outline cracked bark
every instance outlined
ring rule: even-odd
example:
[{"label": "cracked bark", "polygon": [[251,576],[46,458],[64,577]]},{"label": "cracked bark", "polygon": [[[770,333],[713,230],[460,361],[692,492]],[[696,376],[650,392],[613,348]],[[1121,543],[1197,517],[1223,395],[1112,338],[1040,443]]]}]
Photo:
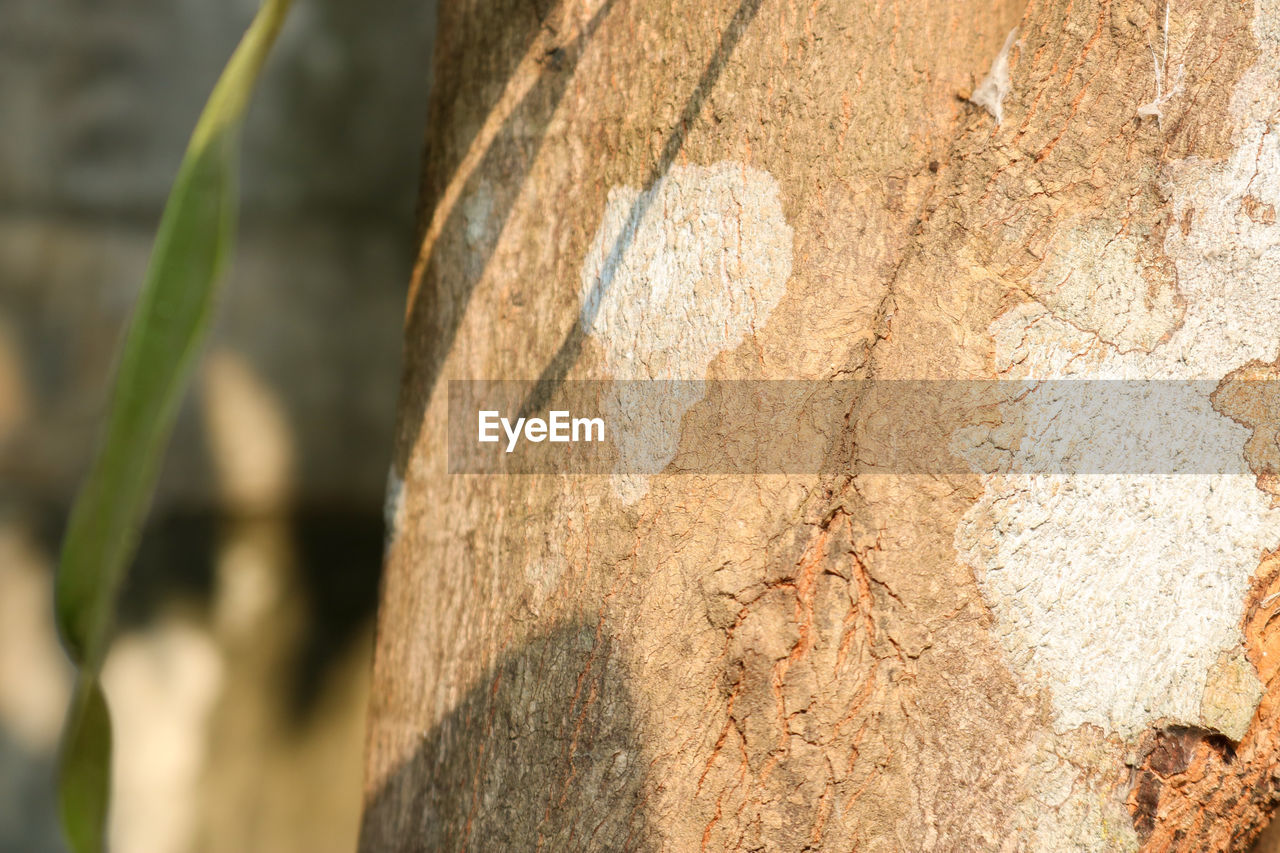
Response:
[{"label": "cracked bark", "polygon": [[[653,477],[637,502],[622,501],[605,478],[451,476],[445,473],[445,382],[451,378],[602,378],[604,343],[580,321],[580,273],[614,187],[646,189],[725,161],[772,176],[792,235],[785,292],[736,344],[695,369],[700,378],[990,378],[1040,362],[1038,319],[1019,331],[1020,356],[1001,367],[996,321],[1024,308],[1085,340],[1070,358],[1158,354],[1183,326],[1190,308],[1168,240],[1205,234],[1228,246],[1234,233],[1179,199],[1178,168],[1230,163],[1248,128],[1233,103],[1260,53],[1261,2],[1171,7],[1149,2],[858,3],[467,0],[442,8],[423,188],[423,247],[410,293],[395,475],[404,485],[391,519],[370,716],[362,850],[880,850],[1245,850],[1278,801],[1274,602],[1280,573],[1266,556],[1236,614],[1242,655],[1267,689],[1242,738],[1161,717],[1133,737],[1097,724],[1062,727],[1053,683],[1015,665],[1000,606],[956,548],[957,529],[984,492],[979,476],[873,476],[882,453],[866,423],[885,402],[868,394],[819,430],[833,475]],[[1143,285],[1128,321],[1063,285],[1081,247]],[[966,100],[1017,25],[1002,124]],[[1165,40],[1184,81],[1157,118],[1138,114],[1153,95],[1153,47]],[[1250,462],[1270,447],[1254,401],[1234,392],[1224,369],[1215,407],[1259,435]],[[1251,181],[1240,208],[1256,228],[1274,227],[1274,197]],[[930,425],[942,447],[973,412]],[[1270,359],[1242,358],[1254,372],[1275,372]],[[1260,174],[1270,123],[1256,142]]]}]

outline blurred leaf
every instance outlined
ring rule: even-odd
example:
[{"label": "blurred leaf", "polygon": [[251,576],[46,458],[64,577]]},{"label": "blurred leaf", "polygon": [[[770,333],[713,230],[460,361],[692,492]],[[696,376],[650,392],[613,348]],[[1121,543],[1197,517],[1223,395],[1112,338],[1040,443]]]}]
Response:
[{"label": "blurred leaf", "polygon": [[152,496],[159,465],[196,354],[208,324],[219,281],[234,237],[238,131],[253,85],[292,0],[265,0],[215,87],[195,129],[164,210],[142,290],[121,352],[104,438],[75,502],[63,544],[56,582],[56,616],[61,637],[81,671],[63,735],[59,793],[64,829],[75,853],[97,853],[102,850],[109,792],[110,721],[97,679],[105,655],[116,599]]},{"label": "blurred leaf", "polygon": [[108,802],[111,747],[110,719],[98,681],[80,678],[70,711],[59,764],[60,785],[59,810],[65,835],[73,851],[101,850]]}]

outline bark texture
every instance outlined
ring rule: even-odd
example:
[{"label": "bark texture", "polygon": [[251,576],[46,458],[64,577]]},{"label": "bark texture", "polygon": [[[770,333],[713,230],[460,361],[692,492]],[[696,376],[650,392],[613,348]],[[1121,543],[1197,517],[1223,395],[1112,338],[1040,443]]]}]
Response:
[{"label": "bark texture", "polygon": [[[1085,0],[979,3],[597,0],[469,0],[442,8],[423,193],[422,248],[408,304],[406,359],[371,710],[362,850],[1227,850],[1248,848],[1280,797],[1274,766],[1280,739],[1277,528],[1271,479],[1252,476],[1272,445],[1268,403],[1238,380],[1274,373],[1280,342],[1280,177],[1274,121],[1280,113],[1280,8],[1274,1],[1170,4]],[[826,476],[472,477],[446,474],[446,382],[456,378],[705,378],[1153,378],[1221,381],[1205,405],[1206,428],[1239,430],[1241,471],[1219,477],[1016,478],[984,475],[910,476],[882,472],[875,389],[808,427],[827,454]],[[921,417],[941,447],[976,428],[998,452],[999,404]],[[750,431],[754,414],[704,404],[726,435]]]}]

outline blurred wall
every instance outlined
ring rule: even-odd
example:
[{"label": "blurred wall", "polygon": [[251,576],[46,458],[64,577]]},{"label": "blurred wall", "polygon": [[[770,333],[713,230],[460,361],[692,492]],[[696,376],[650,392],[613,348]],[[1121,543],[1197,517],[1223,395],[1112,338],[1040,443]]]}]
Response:
[{"label": "blurred wall", "polygon": [[[432,0],[297,0],[245,126],[240,241],[215,332],[179,423],[148,529],[122,605],[122,628],[105,675],[119,736],[112,835],[115,852],[353,850],[370,623],[380,562],[381,510],[397,384],[403,299],[413,253],[412,219],[434,23]],[[159,211],[203,101],[257,5],[250,0],[4,0],[0,13],[0,440],[0,852],[60,850],[49,795],[51,762],[69,675],[53,634],[49,593],[58,537],[99,428],[115,347],[142,276]]]}]

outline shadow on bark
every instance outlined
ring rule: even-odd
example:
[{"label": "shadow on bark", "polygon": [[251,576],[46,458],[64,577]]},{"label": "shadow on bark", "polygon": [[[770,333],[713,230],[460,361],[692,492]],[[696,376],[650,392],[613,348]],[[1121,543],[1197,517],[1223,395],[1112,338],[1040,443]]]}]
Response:
[{"label": "shadow on bark", "polygon": [[566,623],[504,655],[430,732],[426,733],[417,752],[366,800],[359,849],[362,853],[408,853],[461,850],[656,850],[646,829],[643,798],[647,767],[631,717],[632,704],[621,661],[611,653],[610,643],[592,623]]},{"label": "shadow on bark", "polygon": [[[429,260],[423,283],[410,306],[406,326],[406,350],[417,356],[406,360],[399,420],[396,467],[402,473],[416,444],[423,417],[472,292],[497,244],[493,236],[475,250],[480,258],[467,269],[437,269],[434,256]],[[495,206],[489,234],[499,235],[544,138],[545,131],[591,38],[616,1],[605,0],[570,47],[549,56],[539,80],[512,113],[468,182],[464,195],[476,191],[487,176],[500,176],[504,202]],[[650,191],[667,173],[682,148],[689,131],[759,8],[762,0],[742,0],[723,31],[716,48],[647,175],[642,190],[602,268],[611,272],[627,249],[654,195]],[[523,414],[540,409],[579,358],[591,318],[575,317],[552,358],[542,370],[536,386],[521,408]],[[441,233],[450,234],[462,228],[462,204],[455,204]],[[587,304],[598,305],[600,296],[610,283],[607,273],[595,282]],[[517,128],[533,140],[520,149]]]},{"label": "shadow on bark", "polygon": [[543,371],[525,403],[521,407],[520,415],[528,417],[545,408],[555,387],[564,380],[579,357],[589,327],[593,323],[604,293],[609,289],[615,274],[656,194],[652,190],[664,178],[683,146],[688,133],[743,34],[759,10],[762,0],[742,0],[733,17],[724,31],[715,52],[682,110],[680,118],[672,132],[666,139],[660,154],[646,178],[643,187],[602,264],[600,273],[583,303],[586,308],[577,318]]},{"label": "shadow on bark", "polygon": [[[496,246],[500,234],[545,139],[546,130],[567,88],[584,51],[617,0],[605,0],[580,32],[567,46],[554,50],[545,57],[537,80],[507,117],[458,197],[474,197],[485,184],[492,194],[492,209],[485,232],[470,249],[468,264],[441,264],[435,251],[427,260],[421,284],[408,307],[405,328],[406,352],[414,355],[405,359],[398,426],[408,434],[397,435],[395,466],[402,473],[417,439],[421,421],[472,294]],[[445,155],[429,146],[425,156],[425,175],[418,236],[424,238],[434,204],[438,203],[459,162],[443,165],[436,161]],[[446,61],[437,66],[435,88],[449,89],[455,99],[468,69],[454,69]],[[513,44],[531,44],[550,15],[550,9],[535,20],[526,19],[528,32],[503,47],[518,58],[520,52],[511,50]],[[440,235],[458,234],[464,226],[465,205],[457,202],[449,211]],[[433,103],[429,125],[438,127],[452,123],[452,101]],[[513,22],[522,18],[517,9],[503,10],[512,3],[495,2],[483,19]],[[516,66],[513,61],[493,73],[491,82],[508,81]],[[498,106],[496,97],[480,115],[486,115]],[[443,131],[432,131],[432,140],[443,138]]]}]

